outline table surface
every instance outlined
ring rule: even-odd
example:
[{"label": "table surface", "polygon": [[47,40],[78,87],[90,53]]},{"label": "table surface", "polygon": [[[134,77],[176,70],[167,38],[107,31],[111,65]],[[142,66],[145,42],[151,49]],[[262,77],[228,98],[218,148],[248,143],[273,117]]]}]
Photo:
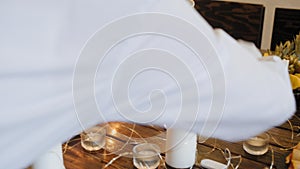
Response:
[{"label": "table surface", "polygon": [[[76,136],[63,144],[64,156],[64,162],[66,169],[95,169],[104,168],[115,169],[134,168],[130,154],[132,147],[138,143],[145,142],[145,141],[155,143],[162,147],[165,145],[165,130],[154,126],[146,126],[117,122],[113,122],[109,124],[107,132],[105,149],[102,149],[98,151],[92,152],[87,151],[82,148],[80,142],[80,136]],[[290,148],[295,145],[300,141],[300,137],[298,137],[300,121],[298,114],[291,119],[280,126],[275,127],[267,131],[271,137],[269,150],[265,155],[257,156],[250,155],[245,152],[242,147],[242,142],[233,142],[235,143],[214,139],[209,139],[203,143],[197,143],[197,157],[196,162],[193,168],[201,168],[199,165],[201,159],[208,158],[224,163],[226,162],[223,152],[226,148],[230,150],[232,156],[241,156],[242,160],[238,169],[263,169],[270,166],[273,156],[274,162],[274,168],[279,169],[285,169],[289,167],[285,162],[285,158],[292,150],[286,148]],[[239,162],[239,158],[232,158],[232,165],[237,165]],[[158,168],[165,168],[162,162]],[[164,157],[163,152],[161,157]]]}]

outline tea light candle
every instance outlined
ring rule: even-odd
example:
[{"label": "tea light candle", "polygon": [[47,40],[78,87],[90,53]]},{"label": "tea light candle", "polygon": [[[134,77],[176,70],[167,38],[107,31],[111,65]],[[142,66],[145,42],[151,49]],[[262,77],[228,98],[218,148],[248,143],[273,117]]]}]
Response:
[{"label": "tea light candle", "polygon": [[249,139],[243,142],[243,149],[248,153],[254,155],[261,155],[265,154],[268,150],[269,144],[269,135],[265,133],[259,135]]}]

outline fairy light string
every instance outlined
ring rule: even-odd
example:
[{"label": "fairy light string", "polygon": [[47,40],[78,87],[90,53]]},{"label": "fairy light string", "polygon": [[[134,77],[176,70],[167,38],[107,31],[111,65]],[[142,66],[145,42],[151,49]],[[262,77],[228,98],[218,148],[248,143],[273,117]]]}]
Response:
[{"label": "fairy light string", "polygon": [[[136,123],[129,127],[121,123],[120,126],[121,129],[130,131],[129,136],[127,136],[117,132],[111,133],[116,137],[121,137],[125,143],[121,147],[120,153],[126,147],[148,142],[136,129]],[[229,148],[223,147],[221,148],[217,146],[217,141],[215,138],[213,145],[210,145],[211,148],[212,149],[206,152],[202,152],[198,151],[197,154],[210,155],[217,150],[222,154],[227,163],[227,168],[235,169],[239,168],[242,161],[242,155],[237,155],[233,156]],[[291,135],[288,142],[293,145],[285,145],[280,141],[274,137],[272,133],[267,132],[270,136],[271,140],[273,140],[273,144],[277,146],[281,147],[280,150],[285,151],[289,151],[293,149],[296,145],[295,138],[299,137],[300,133],[295,134],[295,129],[299,130],[300,126],[294,125],[293,126],[292,121],[288,120],[287,122],[291,131]],[[80,138],[74,138],[65,142],[63,149],[63,153],[65,153],[76,146],[80,143]],[[126,151],[116,156],[109,161],[104,167],[104,169],[108,167],[118,160],[119,158],[124,157],[132,156],[132,152]],[[270,144],[269,148],[271,155],[270,164],[269,169],[274,169],[275,159],[275,155],[274,150]],[[160,168],[166,168],[164,156],[159,153],[160,160],[161,158],[161,163]],[[113,152],[102,154],[102,156],[107,155],[116,155],[116,151]],[[160,128],[156,128],[155,126],[150,127],[154,129],[158,132],[164,132]],[[90,154],[97,159],[101,160],[103,159],[93,154]],[[237,164],[233,164],[233,159],[238,159]],[[165,141],[165,138],[157,138],[161,141]],[[295,117],[298,121],[300,119],[296,114]],[[196,162],[195,165],[199,167],[200,163]],[[77,142],[76,144],[72,144],[73,142]],[[133,138],[133,135],[138,136]],[[111,125],[112,130],[114,130]],[[197,144],[202,144],[202,142],[200,143]]]}]

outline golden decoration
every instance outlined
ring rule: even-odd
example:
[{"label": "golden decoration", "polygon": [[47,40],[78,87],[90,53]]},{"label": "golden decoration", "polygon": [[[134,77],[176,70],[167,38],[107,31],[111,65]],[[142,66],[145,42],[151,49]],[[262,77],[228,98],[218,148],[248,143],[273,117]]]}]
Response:
[{"label": "golden decoration", "polygon": [[290,61],[289,62],[288,71],[289,71],[292,87],[294,89],[300,88],[300,31],[299,34],[291,41],[287,41],[284,43],[281,42],[278,46],[277,44],[274,52],[268,51],[265,54],[264,52],[264,56],[274,55],[274,54],[280,57],[281,59]]}]

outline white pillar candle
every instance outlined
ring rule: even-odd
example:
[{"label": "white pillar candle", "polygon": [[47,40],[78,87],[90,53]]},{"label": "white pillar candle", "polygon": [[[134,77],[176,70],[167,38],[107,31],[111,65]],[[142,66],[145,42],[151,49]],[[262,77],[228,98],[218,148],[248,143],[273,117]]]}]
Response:
[{"label": "white pillar candle", "polygon": [[197,141],[197,135],[194,133],[189,133],[185,131],[176,129],[168,129],[167,132],[167,139],[166,146],[167,150],[166,155],[166,162],[168,166],[175,168],[189,168],[193,166],[195,162],[196,153]]}]

